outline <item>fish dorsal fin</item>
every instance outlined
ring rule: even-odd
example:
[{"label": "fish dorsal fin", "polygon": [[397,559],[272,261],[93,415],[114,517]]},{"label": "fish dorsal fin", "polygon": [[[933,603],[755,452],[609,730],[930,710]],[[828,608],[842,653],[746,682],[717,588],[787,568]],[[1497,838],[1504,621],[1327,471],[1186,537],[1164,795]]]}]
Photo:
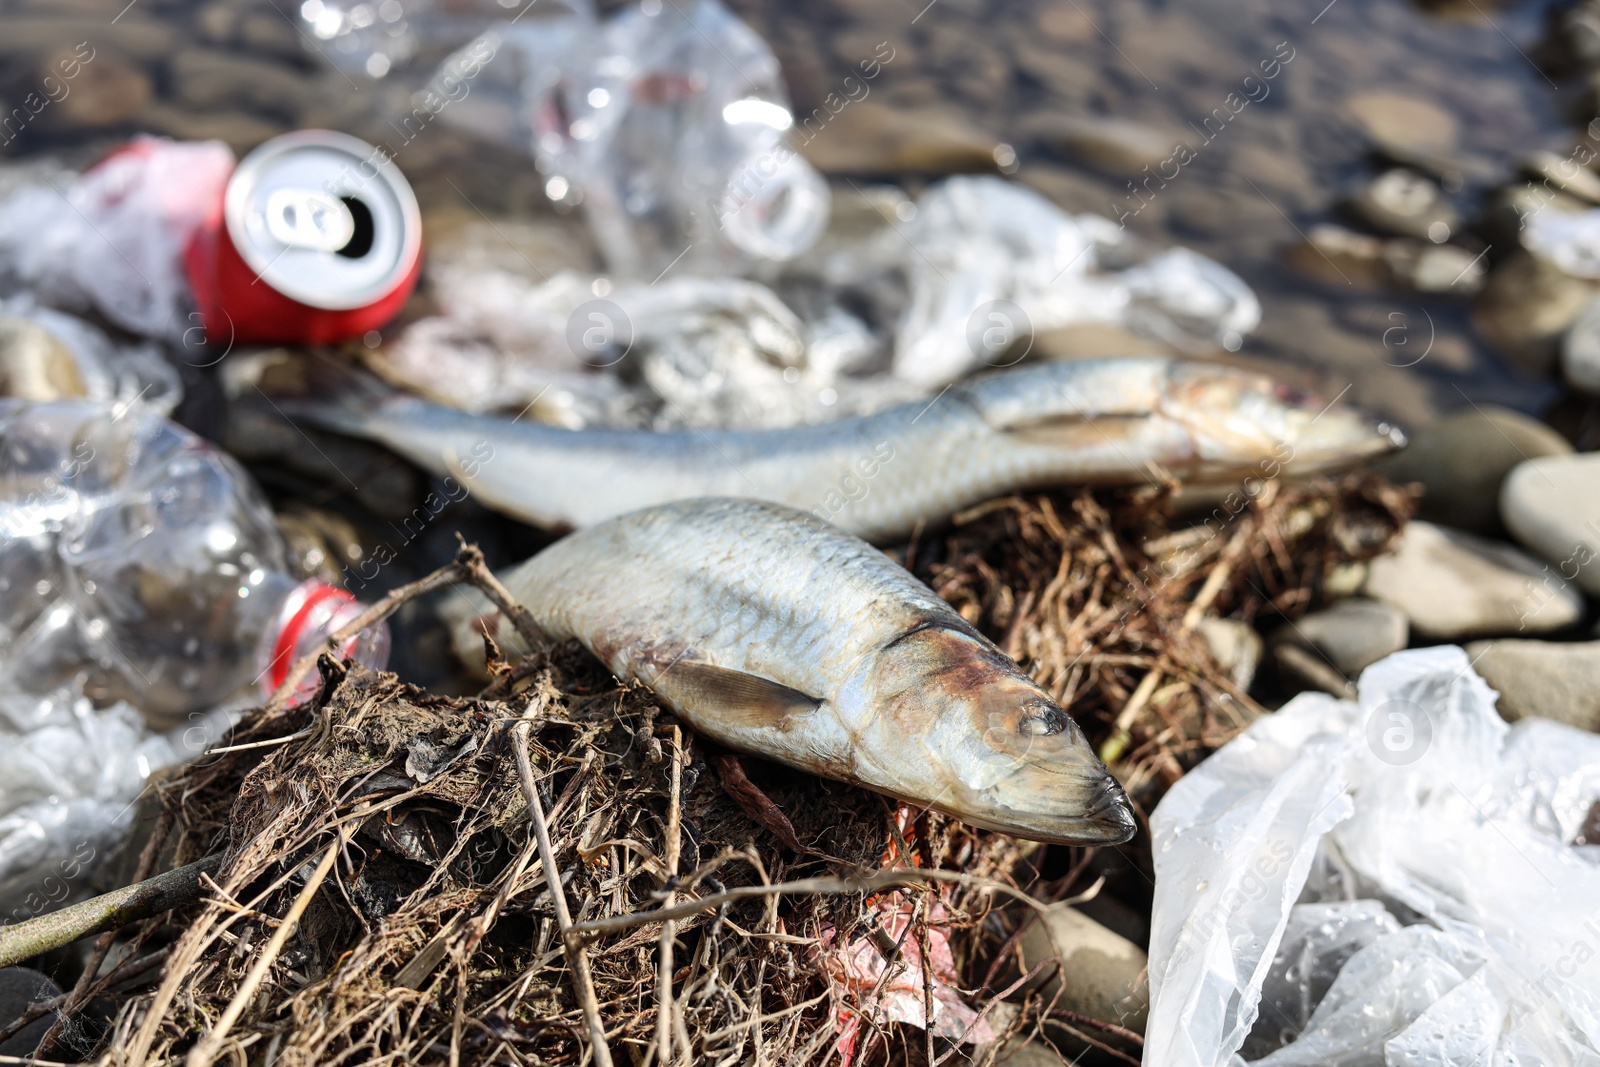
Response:
[{"label": "fish dorsal fin", "polygon": [[673,665],[651,685],[674,700],[691,720],[702,717],[720,726],[789,729],[801,718],[818,708],[822,701],[775,681],[749,673],[704,663],[681,661]]}]

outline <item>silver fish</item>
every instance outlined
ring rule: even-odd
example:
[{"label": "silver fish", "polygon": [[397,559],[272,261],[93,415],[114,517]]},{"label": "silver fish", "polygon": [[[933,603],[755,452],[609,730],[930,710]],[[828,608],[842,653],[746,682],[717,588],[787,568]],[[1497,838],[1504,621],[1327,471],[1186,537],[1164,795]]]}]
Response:
[{"label": "silver fish", "polygon": [[[1135,826],[1124,790],[1095,756],[1074,720],[1004,654],[922,583],[874,547],[809,515],[780,505],[739,499],[696,499],[640,510],[574,533],[500,577],[552,640],[577,639],[621,678],[640,680],[698,731],[726,746],[952,814],[969,823],[1035,839],[1062,842],[1121,842]],[[482,632],[517,651],[517,636],[485,599],[468,595],[445,608],[462,659],[482,655]]]},{"label": "silver fish", "polygon": [[967,506],[1015,491],[1059,485],[1136,483],[1150,479],[1153,463],[1190,482],[1301,474],[1351,465],[1404,444],[1400,431],[1278,385],[1266,376],[1225,366],[1155,357],[1039,364],[957,384],[931,400],[828,423],[767,430],[567,430],[525,421],[468,414],[395,393],[361,403],[295,405],[305,417],[329,428],[379,441],[430,471],[459,479],[486,504],[526,521],[558,530],[584,527],[641,507],[701,496],[747,497],[788,504],[878,544],[902,539],[922,521],[939,521]]}]

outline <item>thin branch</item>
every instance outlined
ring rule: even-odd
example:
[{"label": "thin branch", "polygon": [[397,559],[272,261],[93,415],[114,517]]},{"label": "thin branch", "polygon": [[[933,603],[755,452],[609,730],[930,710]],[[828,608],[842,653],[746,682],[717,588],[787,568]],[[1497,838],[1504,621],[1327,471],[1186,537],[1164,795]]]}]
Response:
[{"label": "thin branch", "polygon": [[192,902],[200,896],[200,875],[218,869],[222,857],[217,855],[51,913],[0,929],[0,967],[11,966],[41,953]]},{"label": "thin branch", "polygon": [[612,1067],[613,1062],[607,1042],[585,949],[569,935],[573,927],[563,884],[556,864],[543,809],[528,754],[531,723],[525,719],[515,725],[513,750],[556,916],[558,927],[573,975],[573,983],[589,1029],[593,1058],[597,1067]]},{"label": "thin branch", "polygon": [[1062,1018],[1069,1022],[1091,1027],[1116,1036],[1142,1048],[1144,1043],[1143,1036],[1130,1029],[1067,1009],[1054,1008],[1047,1012],[1049,1018]]},{"label": "thin branch", "polygon": [[216,1024],[190,1052],[186,1060],[187,1067],[210,1067],[229,1031],[254,995],[266,973],[297,926],[298,922],[333,866],[344,839],[337,834],[270,940],[263,949]]},{"label": "thin branch", "polygon": [[742,886],[672,906],[620,915],[572,925],[566,935],[580,941],[652,923],[679,919],[716,909],[727,903],[774,894],[840,894],[873,893],[889,888],[924,887],[931,881],[951,882],[1001,892],[1040,910],[1049,906],[1021,891],[997,881],[957,872],[933,869],[903,868],[879,870],[869,875],[842,878],[822,877],[764,885]]},{"label": "thin branch", "polygon": [[[675,924],[669,920],[663,924],[660,936],[657,991],[658,1000],[656,1033],[659,1052],[657,1062],[662,1067],[668,1067],[672,1061],[672,1018],[675,1006],[672,990],[673,958]],[[668,816],[666,860],[668,885],[672,886],[677,878],[681,847],[681,728],[675,724],[672,728],[672,760]],[[675,892],[669,887],[664,900],[666,907],[675,903]],[[691,1050],[684,1049],[686,1056]]]},{"label": "thin branch", "polygon": [[517,601],[486,565],[482,553],[475,544],[468,544],[463,541],[457,557],[457,565],[463,568],[464,576],[481,590],[512,623],[532,649],[537,650],[550,644],[548,638],[527,609]]}]

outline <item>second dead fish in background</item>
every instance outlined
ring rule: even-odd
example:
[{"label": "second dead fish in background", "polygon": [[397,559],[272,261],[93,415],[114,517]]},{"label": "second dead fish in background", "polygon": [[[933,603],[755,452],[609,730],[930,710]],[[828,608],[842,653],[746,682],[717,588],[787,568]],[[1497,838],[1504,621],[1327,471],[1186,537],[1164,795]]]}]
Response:
[{"label": "second dead fish in background", "polygon": [[[1042,841],[1113,844],[1130,838],[1136,826],[1124,791],[1096,757],[1070,715],[935,593],[875,548],[810,516],[779,505],[738,499],[698,499],[638,511],[571,534],[500,578],[553,640],[576,638],[621,678],[641,680],[700,733],[732,748],[941,810],[977,825]],[[513,651],[526,651],[482,594],[464,593],[445,605],[459,655],[482,663],[484,631]]]},{"label": "second dead fish in background", "polygon": [[932,399],[836,422],[766,430],[566,430],[520,420],[468,414],[390,391],[342,369],[331,399],[284,401],[284,409],[325,428],[373,439],[439,475],[471,476],[471,492],[492,507],[534,524],[555,529],[582,528],[641,507],[704,496],[759,498],[800,508],[856,535],[881,543],[903,538],[920,522],[937,522],[972,504],[1020,490],[1066,485],[1139,483],[1150,480],[1152,464],[1193,482],[1311,473],[1354,464],[1404,444],[1397,429],[1280,386],[1264,375],[1220,365],[1159,358],[1126,358],[1028,366],[953,385]]}]

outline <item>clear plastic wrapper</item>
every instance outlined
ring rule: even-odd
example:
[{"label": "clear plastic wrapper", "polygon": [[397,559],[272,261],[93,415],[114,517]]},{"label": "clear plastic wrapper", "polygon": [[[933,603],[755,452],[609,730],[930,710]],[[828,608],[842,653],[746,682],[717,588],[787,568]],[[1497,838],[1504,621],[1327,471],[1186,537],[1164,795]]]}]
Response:
[{"label": "clear plastic wrapper", "polygon": [[70,311],[96,310],[110,322],[142,336],[180,343],[198,337],[191,298],[182,263],[183,252],[208,210],[219,201],[235,163],[231,150],[217,141],[185,143],[142,136],[67,182],[57,177],[18,186],[0,204],[0,285],[11,291],[25,290],[42,304]]},{"label": "clear plastic wrapper", "polygon": [[[1276,1066],[1575,1065],[1600,1063],[1600,924],[1589,914],[1600,891],[1600,860],[1594,847],[1574,843],[1600,796],[1600,736],[1535,718],[1508,727],[1494,711],[1495,694],[1474,674],[1462,649],[1443,647],[1397,653],[1363,672],[1357,702],[1308,693],[1264,718],[1177,783],[1151,817],[1157,879],[1151,950],[1152,1009],[1145,1052],[1151,1063],[1226,1066],[1249,1037],[1252,1061]],[[1339,957],[1358,944],[1325,992],[1319,992]],[[1332,904],[1341,897],[1352,900],[1340,922]],[[1307,905],[1329,905],[1313,923]],[[1379,905],[1401,929],[1387,929]],[[1263,1009],[1280,1017],[1257,1023]]]},{"label": "clear plastic wrapper", "polygon": [[0,682],[0,822],[0,922],[16,921],[55,907],[84,890],[85,877],[97,863],[115,851],[134,818],[134,805],[150,774],[177,761],[178,755],[167,736],[150,733],[137,710],[122,702],[98,709],[84,696],[64,689],[41,696],[6,691]]},{"label": "clear plastic wrapper", "polygon": [[919,387],[892,378],[854,373],[871,364],[879,343],[864,322],[835,307],[813,322],[803,321],[767,287],[748,279],[687,277],[646,284],[622,284],[566,271],[538,284],[500,270],[445,271],[436,274],[435,288],[450,314],[415,322],[375,356],[375,367],[389,380],[464,410],[512,412],[567,427],[752,427],[794,425],[874,410],[920,394]]},{"label": "clear plastic wrapper", "polygon": [[[1238,349],[1244,335],[1260,324],[1260,302],[1241,279],[1214,261],[1181,247],[1149,254],[1111,220],[1096,215],[1070,215],[1025,187],[992,177],[954,177],[932,187],[918,200],[913,218],[894,236],[906,245],[901,262],[911,281],[910,302],[899,324],[893,370],[900,378],[938,386],[986,365],[999,366],[1022,356],[1007,345],[986,345],[982,332],[991,326],[984,309],[995,308],[995,323],[1013,334],[1007,340],[1077,322],[1116,322],[1176,344],[1200,342]],[[996,307],[1002,301],[1022,314]]]},{"label": "clear plastic wrapper", "polygon": [[1241,1052],[1248,1059],[1259,1058],[1294,1040],[1303,1030],[1350,958],[1382,937],[1400,931],[1400,924],[1378,900],[1334,900],[1325,902],[1294,905],[1279,948],[1263,983],[1260,1014]]},{"label": "clear plastic wrapper", "polygon": [[[867,189],[871,210],[845,210],[818,246],[786,264],[767,263],[750,279],[673,273],[650,284],[564,271],[544,282],[468,259],[433,264],[430,275],[444,315],[413,323],[379,354],[377,368],[397,384],[465,410],[518,412],[563,426],[764,427],[793,425],[865,413],[931,393],[967,373],[1011,365],[1021,351],[988,351],[972,333],[986,303],[1013,300],[1033,331],[1087,320],[1117,322],[1178,344],[1233,342],[1259,318],[1259,305],[1246,285],[1223,267],[1182,247],[1151,254],[1127,244],[1113,223],[1093,216],[1069,217],[1033,193],[997,179],[953,179],[929,189],[919,207],[894,189]],[[884,219],[896,216],[926,223],[915,245]],[[922,253],[947,246],[934,266]]]}]

